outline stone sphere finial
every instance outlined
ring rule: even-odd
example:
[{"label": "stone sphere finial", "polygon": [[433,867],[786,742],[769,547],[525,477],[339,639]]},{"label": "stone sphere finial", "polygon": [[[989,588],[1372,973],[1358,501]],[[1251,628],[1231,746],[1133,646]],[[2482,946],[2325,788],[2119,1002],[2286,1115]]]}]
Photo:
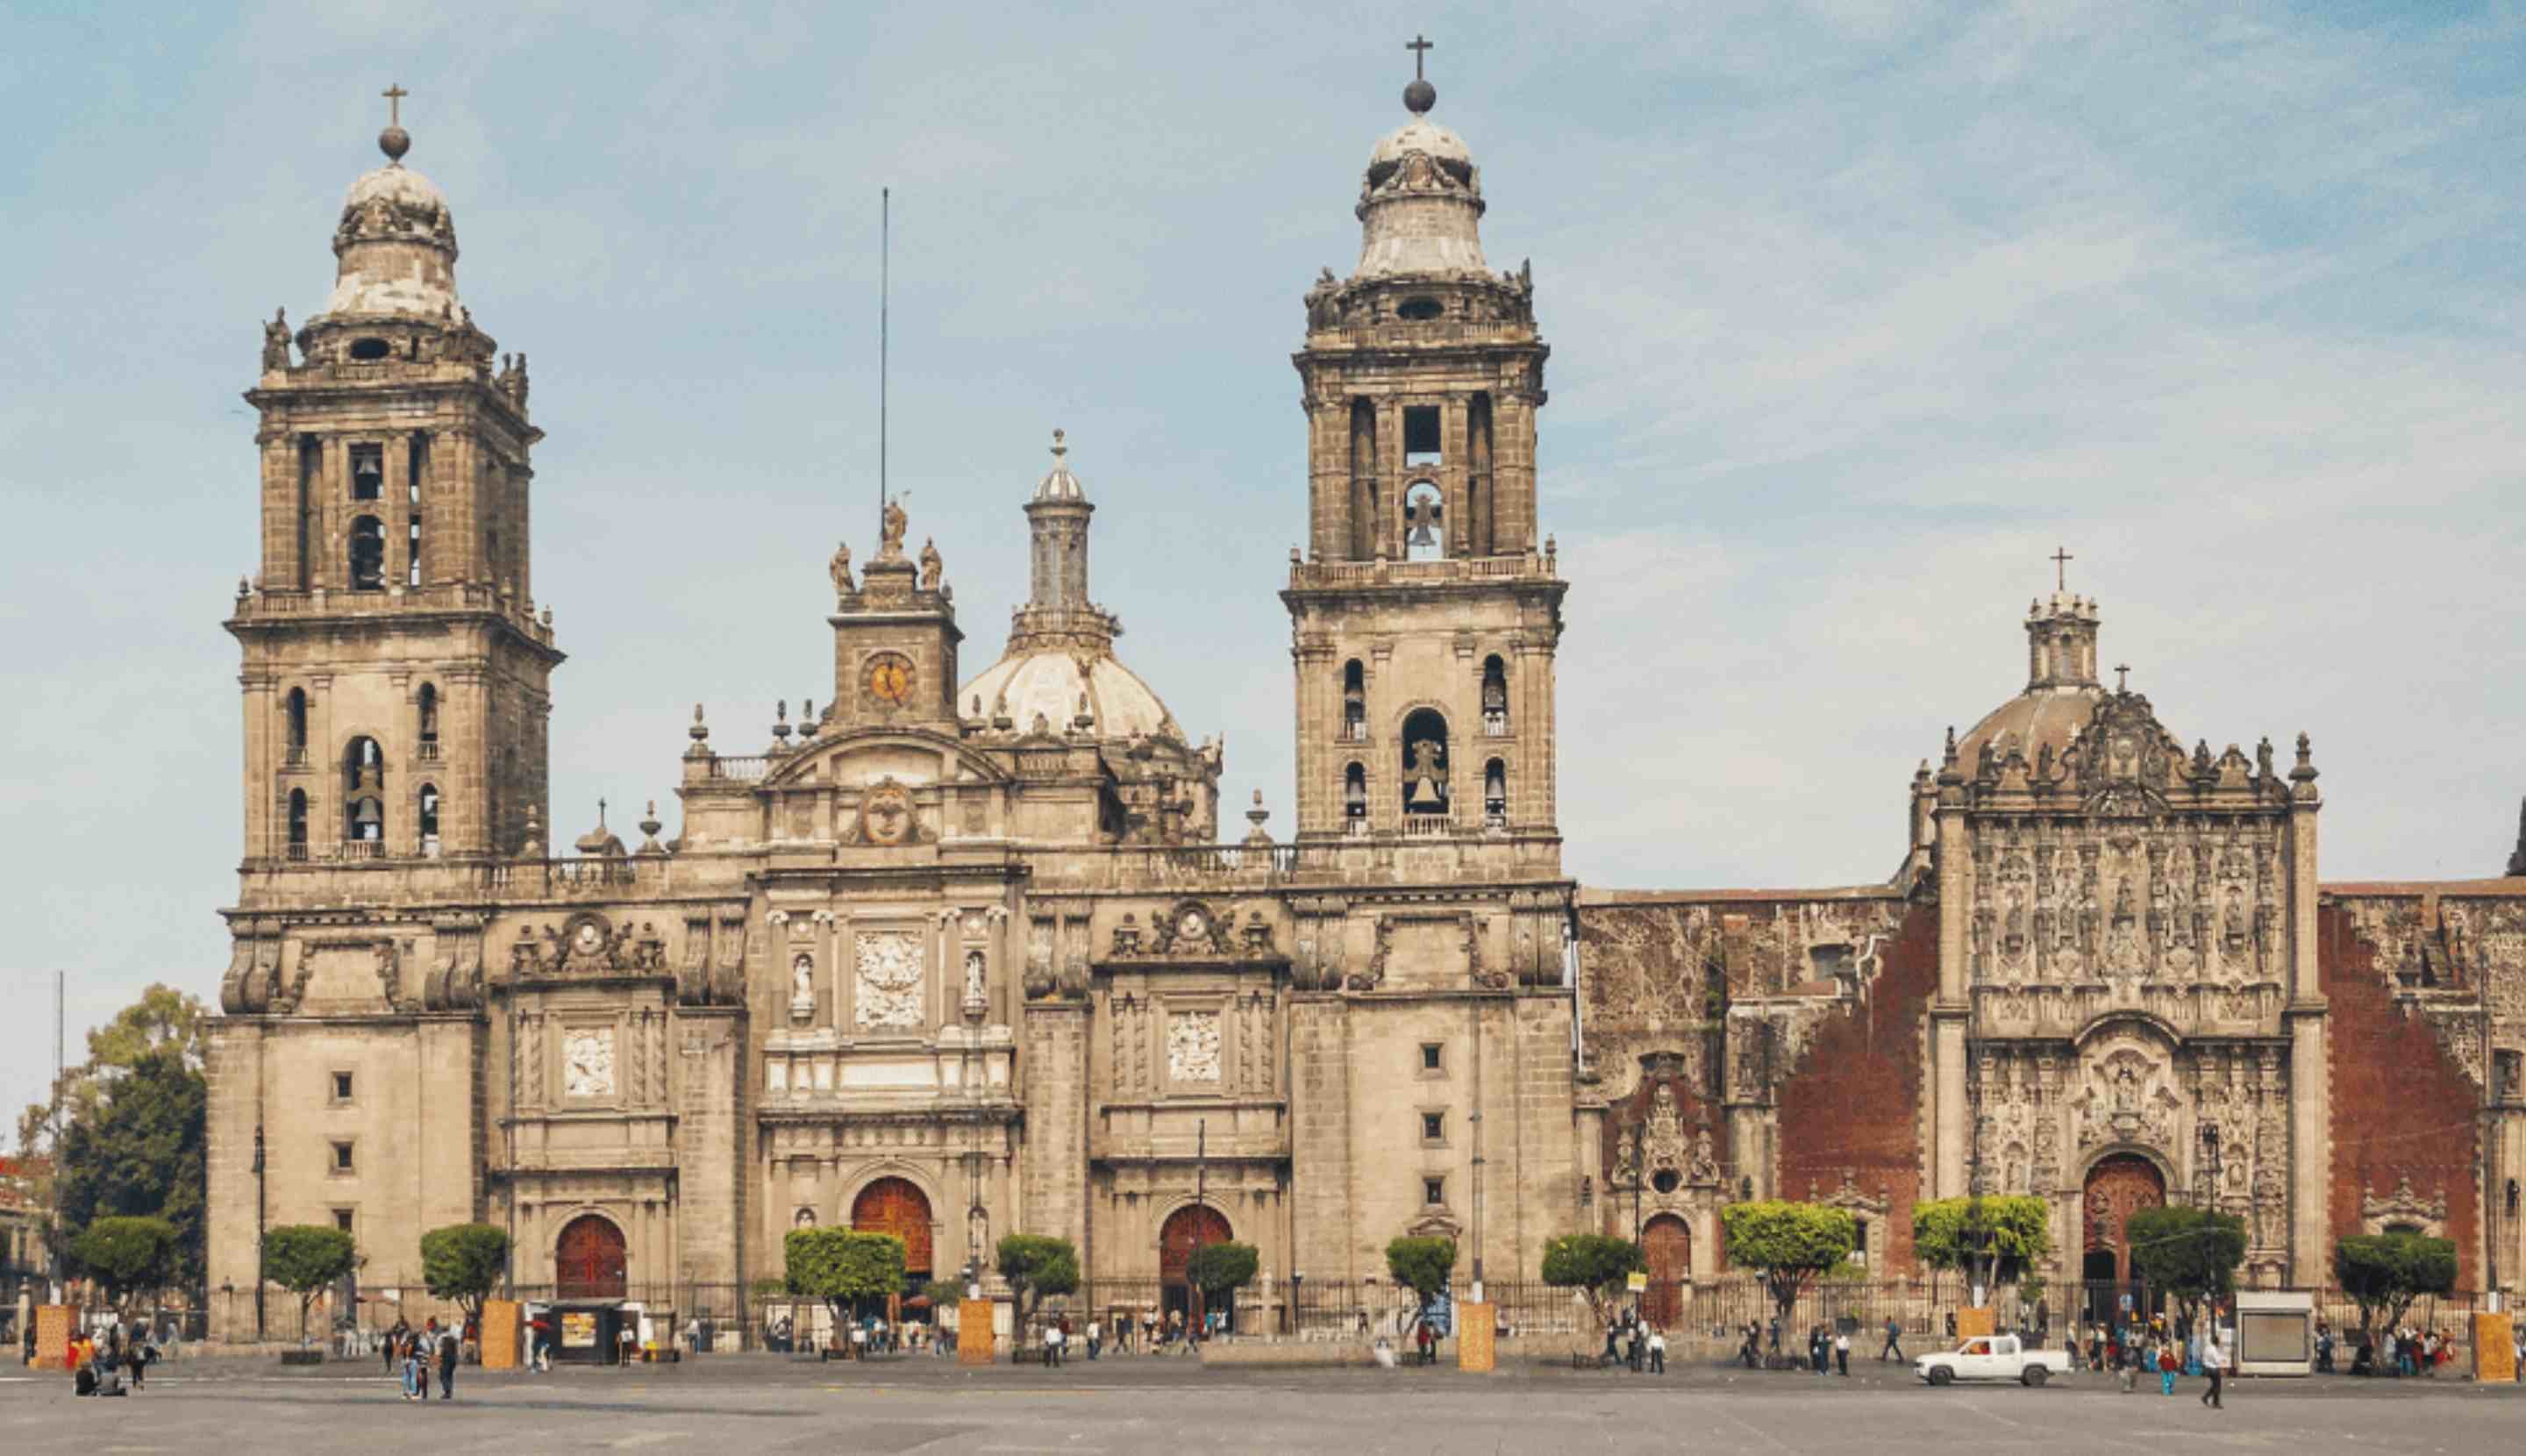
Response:
[{"label": "stone sphere finial", "polygon": [[1436,86],[1425,78],[1417,78],[1405,86],[1403,93],[1403,103],[1409,111],[1416,115],[1425,115],[1434,108],[1437,98]]},{"label": "stone sphere finial", "polygon": [[379,144],[380,151],[388,158],[390,165],[398,165],[411,146],[411,135],[399,126],[390,126],[379,134]]}]

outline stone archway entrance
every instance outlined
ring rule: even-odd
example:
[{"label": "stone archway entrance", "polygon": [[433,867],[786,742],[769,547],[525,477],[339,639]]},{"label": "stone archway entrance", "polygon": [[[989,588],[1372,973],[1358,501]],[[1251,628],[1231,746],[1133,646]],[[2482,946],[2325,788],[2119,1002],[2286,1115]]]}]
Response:
[{"label": "stone archway entrance", "polygon": [[915,1184],[903,1178],[889,1177],[874,1180],[859,1192],[851,1208],[851,1227],[855,1231],[891,1233],[902,1239],[905,1245],[905,1267],[908,1278],[915,1286],[934,1272],[932,1207],[925,1193]]},{"label": "stone archway entrance", "polygon": [[556,1244],[555,1297],[560,1300],[620,1300],[627,1296],[627,1260],[625,1235],[611,1221],[591,1213],[575,1218],[562,1230]]},{"label": "stone archway entrance", "polygon": [[1222,1213],[1206,1205],[1193,1205],[1177,1210],[1163,1224],[1159,1237],[1161,1291],[1165,1310],[1185,1322],[1186,1328],[1194,1328],[1203,1316],[1201,1293],[1191,1285],[1186,1271],[1195,1248],[1233,1240],[1232,1227]]},{"label": "stone archway entrance", "polygon": [[2102,1158],[2089,1173],[2083,1198],[2084,1250],[2083,1275],[2089,1285],[2088,1309],[2091,1320],[2108,1319],[2120,1309],[2120,1295],[2129,1294],[2134,1311],[2147,1309],[2146,1295],[2133,1269],[2127,1222],[2134,1213],[2166,1204],[2164,1178],[2152,1161],[2135,1154],[2123,1153]]},{"label": "stone archway entrance", "polygon": [[1642,1233],[1647,1285],[1642,1302],[1642,1317],[1654,1328],[1671,1328],[1679,1322],[1682,1313],[1685,1284],[1692,1273],[1690,1227],[1674,1214],[1661,1214],[1648,1221]]}]

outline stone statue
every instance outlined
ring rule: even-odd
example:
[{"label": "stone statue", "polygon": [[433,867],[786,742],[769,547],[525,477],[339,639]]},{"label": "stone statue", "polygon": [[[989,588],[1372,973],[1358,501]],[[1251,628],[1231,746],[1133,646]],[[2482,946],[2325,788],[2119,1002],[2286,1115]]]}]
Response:
[{"label": "stone statue", "polygon": [[277,309],[274,320],[266,325],[262,360],[265,371],[288,369],[290,363],[291,334],[285,319],[285,309]]},{"label": "stone statue", "polygon": [[943,570],[942,558],[935,548],[934,538],[925,538],[925,544],[919,558],[921,572],[919,585],[923,590],[935,590],[939,585]]},{"label": "stone statue", "polygon": [[840,542],[831,560],[829,568],[835,590],[840,595],[850,595],[856,590],[852,576],[850,551],[846,542]]},{"label": "stone statue", "polygon": [[882,514],[881,547],[880,558],[884,560],[898,560],[902,553],[902,543],[908,525],[908,518],[898,501],[890,499],[884,504]]},{"label": "stone statue", "polygon": [[2114,1110],[2118,1113],[2137,1112],[2139,1090],[2137,1078],[2129,1065],[2125,1065],[2116,1071],[2113,1091]]},{"label": "stone statue", "polygon": [[793,999],[808,1002],[813,1001],[812,971],[812,957],[801,952],[793,961]]}]

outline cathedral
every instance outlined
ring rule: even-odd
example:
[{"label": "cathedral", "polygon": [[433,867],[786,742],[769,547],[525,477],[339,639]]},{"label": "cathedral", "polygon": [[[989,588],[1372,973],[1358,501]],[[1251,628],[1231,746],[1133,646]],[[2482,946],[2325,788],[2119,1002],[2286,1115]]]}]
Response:
[{"label": "cathedral", "polygon": [[1294,828],[1221,830],[1221,761],[1124,662],[1089,572],[1094,497],[1055,431],[1049,470],[1021,491],[1032,589],[995,660],[970,674],[939,542],[890,503],[876,540],[833,552],[833,689],[755,751],[726,751],[695,709],[671,835],[653,804],[632,846],[600,826],[556,855],[546,794],[556,631],[530,587],[533,424],[525,355],[501,353],[458,296],[453,213],[391,124],[338,215],[333,290],[305,325],[267,324],[258,379],[261,552],[225,624],[242,651],[244,844],[228,965],[210,1030],[210,1285],[252,1285],[259,1225],[332,1224],[359,1241],[365,1284],[419,1284],[422,1231],[479,1220],[512,1231],[516,1285],[589,1304],[777,1280],[788,1230],[833,1225],[899,1233],[915,1280],[953,1277],[1012,1230],[1073,1239],[1086,1276],[1181,1297],[1189,1251],[1230,1237],[1257,1246],[1263,1315],[1286,1282],[1378,1280],[1395,1234],[1455,1236],[1464,1280],[1533,1280],[1547,1238],[1586,1229],[1642,1239],[1656,1302],[1724,1276],[1718,1209],[1743,1197],[1812,1198],[1850,1210],[1872,1274],[1912,1275],[1911,1206],[1979,1189],[2051,1200],[2054,1279],[2110,1286],[2131,1277],[2123,1218],[2155,1202],[2208,1203],[2246,1217],[2253,1282],[2323,1283],[2337,1235],[2404,1228],[2455,1238],[2467,1288],[2506,1286],[2522,1261],[2517,1178],[2526,1172],[2526,880],[2324,884],[2312,748],[2185,746],[2143,694],[2099,679],[2098,604],[2061,589],[2026,611],[2026,686],[1909,776],[1905,839],[1887,882],[1804,890],[1603,891],[1564,876],[1555,783],[1564,582],[1536,467],[1545,360],[1531,273],[1486,262],[1482,174],[1418,78],[1359,183],[1357,266],[1304,290],[1305,543],[1287,568],[1297,741]]}]

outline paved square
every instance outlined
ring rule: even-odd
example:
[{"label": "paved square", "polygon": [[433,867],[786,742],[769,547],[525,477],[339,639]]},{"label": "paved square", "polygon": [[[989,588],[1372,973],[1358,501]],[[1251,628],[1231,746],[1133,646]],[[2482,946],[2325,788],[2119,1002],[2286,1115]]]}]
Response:
[{"label": "paved square", "polygon": [[1849,1381],[1695,1368],[1661,1378],[1524,1367],[1482,1378],[1445,1371],[1233,1371],[1155,1359],[1117,1359],[1056,1371],[997,1367],[975,1374],[925,1360],[827,1366],[749,1355],[655,1370],[460,1377],[457,1400],[413,1407],[368,1365],[287,1375],[260,1362],[202,1361],[167,1371],[126,1400],[78,1400],[59,1377],[0,1379],[0,1451],[162,1452],[355,1451],[361,1454],[616,1450],[933,1452],[946,1455],[1328,1451],[1371,1453],[1865,1451],[1880,1456],[1976,1449],[2169,1453],[2224,1446],[2294,1452],[2484,1452],[2511,1442],[2526,1421],[2526,1393],[2454,1381],[2246,1382],[2221,1413],[2199,1407],[2194,1381],[2173,1400],[2147,1392],[2124,1396],[2093,1375],[2035,1391],[2007,1385],[1928,1390],[1891,1370],[1864,1371]]}]

